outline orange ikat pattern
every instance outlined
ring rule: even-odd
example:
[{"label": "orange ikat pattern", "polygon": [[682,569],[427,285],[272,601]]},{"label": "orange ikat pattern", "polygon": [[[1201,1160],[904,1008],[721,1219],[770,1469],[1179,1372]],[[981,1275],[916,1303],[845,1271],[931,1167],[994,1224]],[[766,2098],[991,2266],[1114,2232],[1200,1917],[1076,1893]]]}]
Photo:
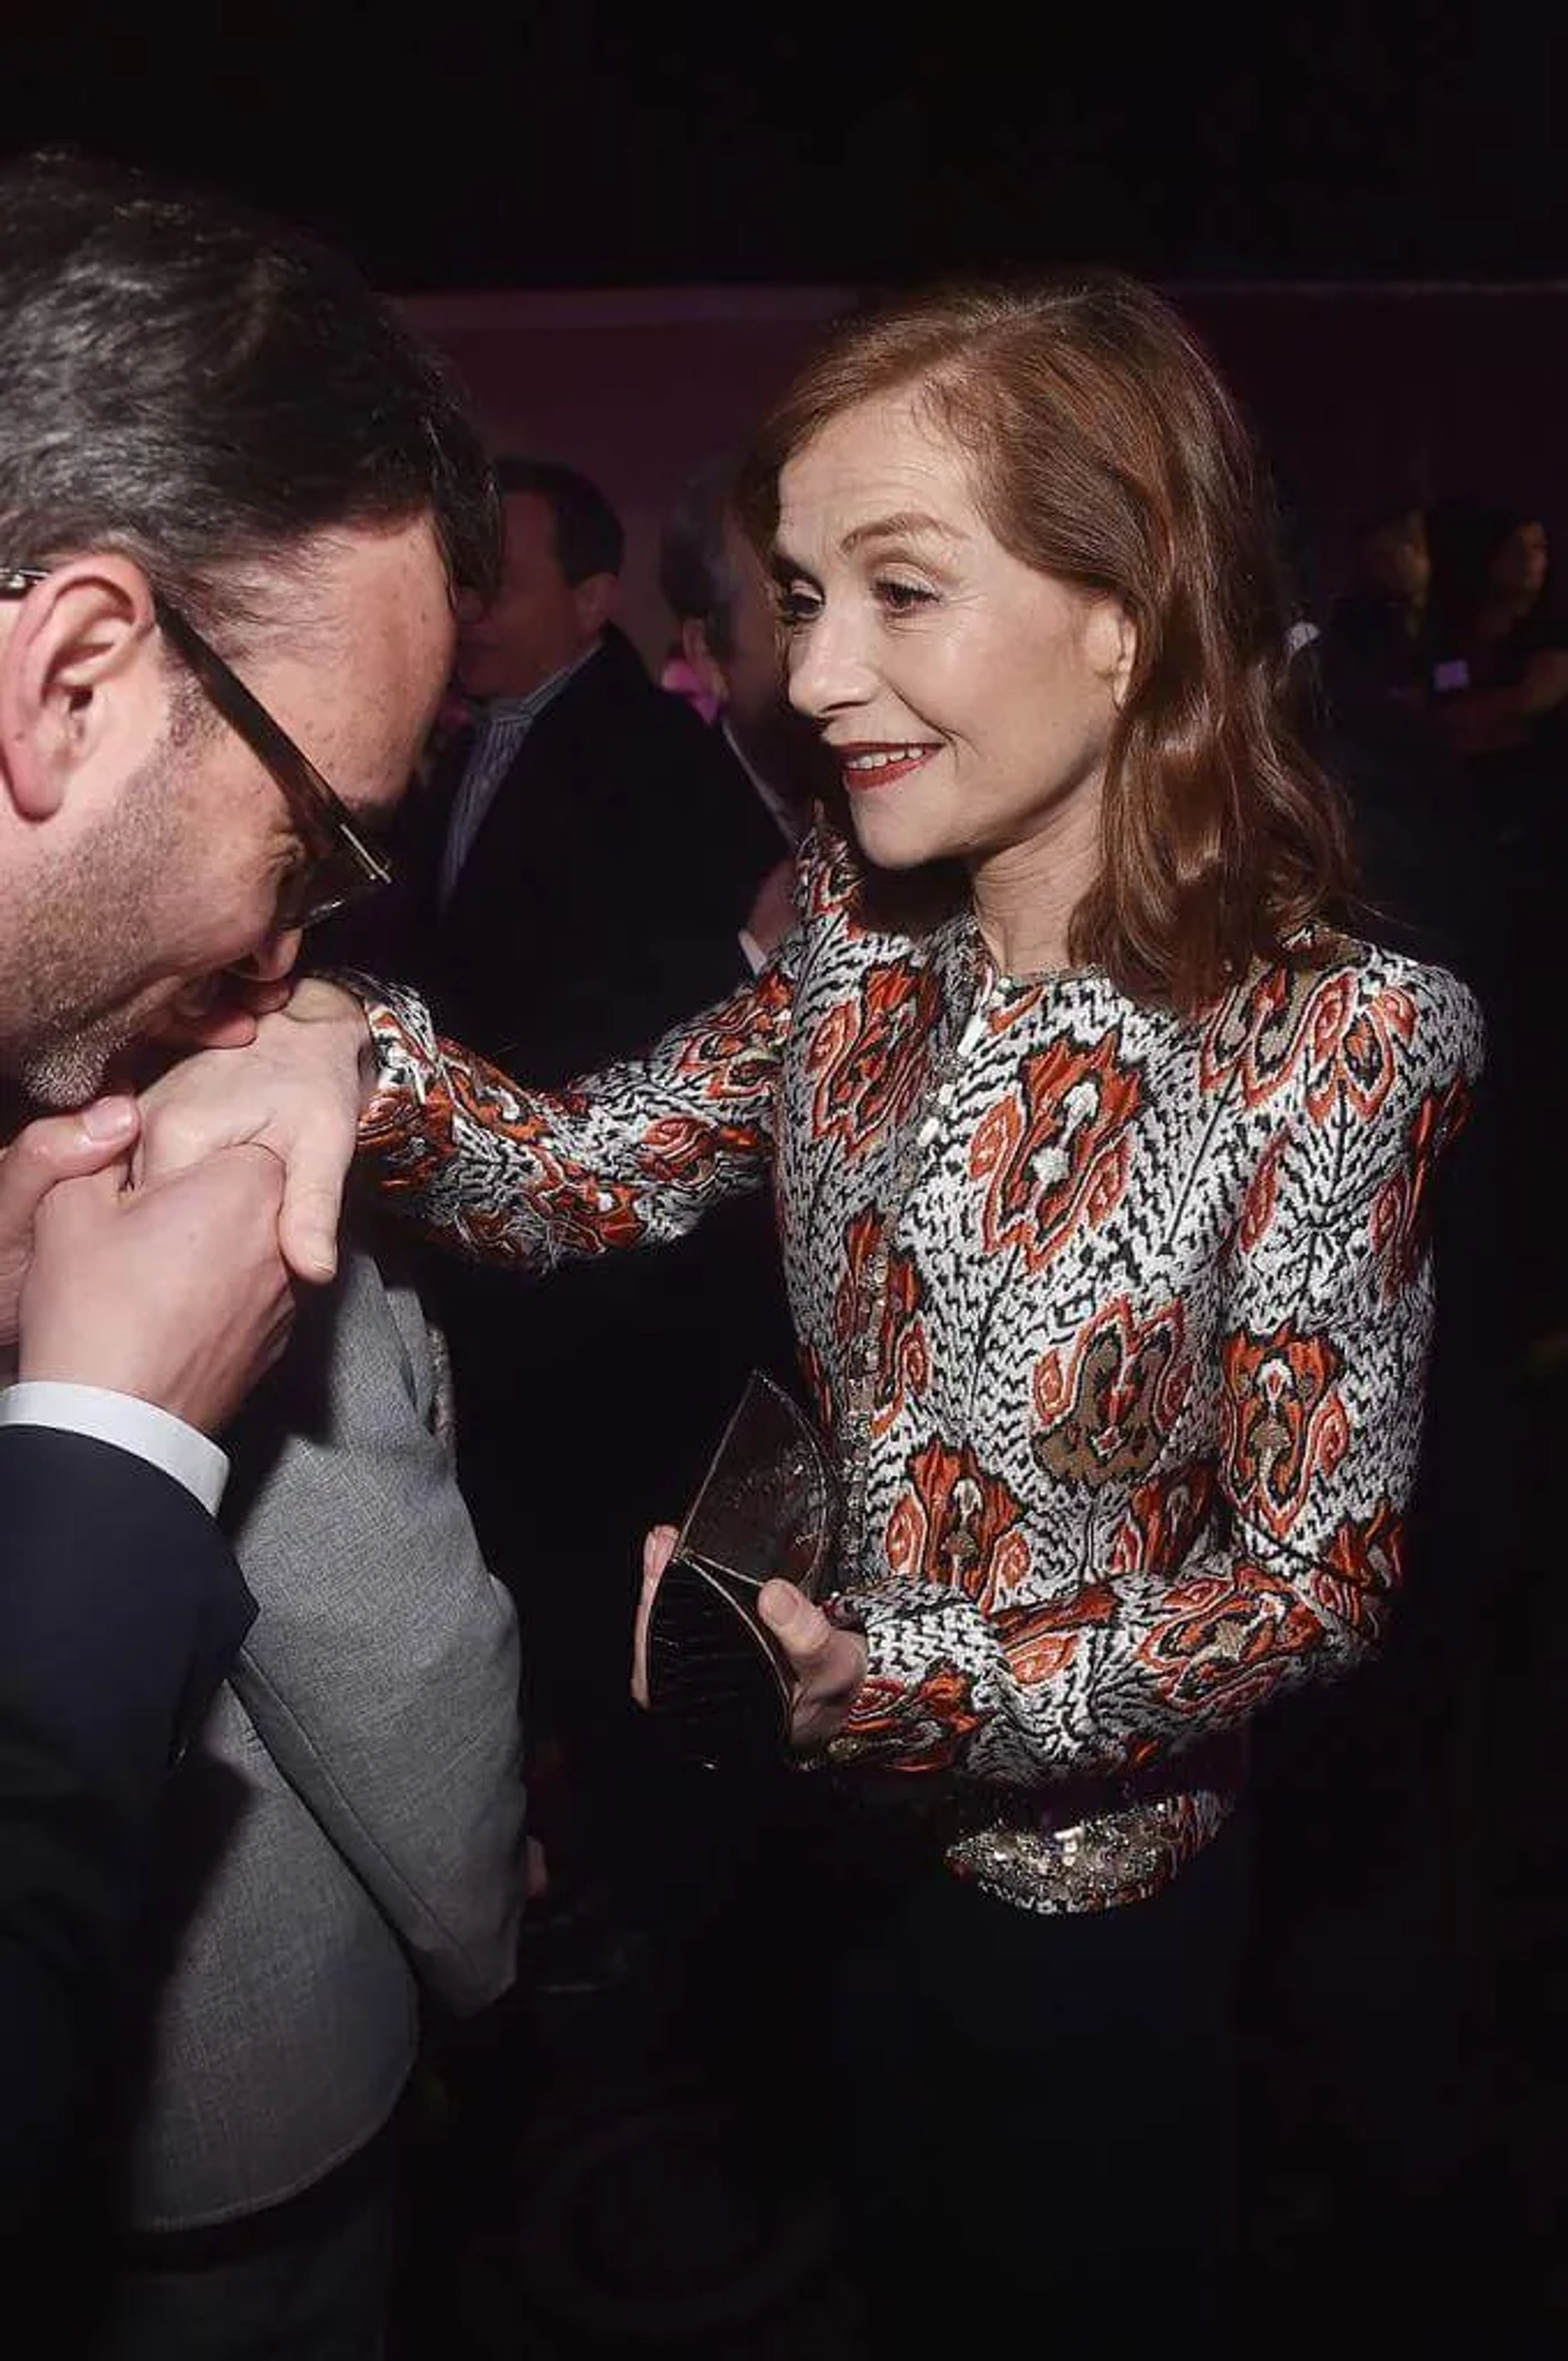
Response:
[{"label": "orange ikat pattern", "polygon": [[803,849],[794,931],[763,974],[630,1064],[538,1094],[435,1040],[417,1001],[389,994],[370,1007],[383,1083],[364,1126],[366,1157],[431,1228],[476,1252],[537,1264],[675,1237],[735,1189],[773,1187],[806,1394],[842,1463],[856,1510],[845,1534],[839,1607],[864,1627],[870,1666],[839,1749],[880,1765],[1041,1791],[1137,1773],[1229,1736],[1278,1690],[1352,1664],[1380,1635],[1399,1574],[1400,1523],[1415,1466],[1431,1315],[1430,1198],[1481,1060],[1481,1023],[1453,976],[1329,929],[1307,932],[1278,964],[1260,965],[1198,1023],[1135,1003],[1096,971],[1012,981],[990,971],[967,913],[916,940],[878,928],[846,845],[821,830]]}]

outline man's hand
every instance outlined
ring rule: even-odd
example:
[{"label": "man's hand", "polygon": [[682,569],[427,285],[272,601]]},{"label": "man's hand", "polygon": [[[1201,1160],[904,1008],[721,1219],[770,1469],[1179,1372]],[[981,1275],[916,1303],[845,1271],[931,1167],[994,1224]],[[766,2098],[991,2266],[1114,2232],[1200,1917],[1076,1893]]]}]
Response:
[{"label": "man's hand", "polygon": [[293,1315],[292,1284],[278,1244],[284,1177],[279,1159],[258,1146],[222,1149],[205,1162],[138,1190],[127,1189],[123,1166],[58,1183],[37,1210],[33,1254],[20,1304],[19,1376],[102,1387],[140,1398],[211,1433],[221,1428],[282,1349]]},{"label": "man's hand", "polygon": [[[759,1612],[787,1656],[795,1683],[792,1702],[790,1740],[803,1752],[825,1743],[844,1724],[866,1670],[867,1652],[863,1636],[837,1625],[795,1586],[777,1578],[761,1586]],[[653,1527],[644,1541],[642,1582],[634,1629],[632,1694],[641,1707],[648,1704],[646,1652],[649,1619],[658,1587],[678,1534],[674,1525]]]},{"label": "man's hand", "polygon": [[110,1096],[71,1115],[45,1118],[27,1126],[0,1154],[0,1357],[8,1355],[16,1339],[19,1299],[32,1254],[34,1221],[40,1203],[58,1182],[99,1170],[124,1158],[137,1138],[139,1118],[135,1100]]},{"label": "man's hand", "polygon": [[251,1045],[199,1051],[172,1066],[144,1095],[137,1179],[150,1184],[203,1160],[216,1151],[247,1144],[267,1148],[278,1159],[286,1175],[279,1235],[283,1256],[297,1278],[318,1283],[331,1279],[336,1268],[336,1236],[345,1181],[355,1149],[359,1115],[373,1084],[368,1032],[359,1003],[344,990],[318,979],[305,979],[280,1010],[258,1017]]}]

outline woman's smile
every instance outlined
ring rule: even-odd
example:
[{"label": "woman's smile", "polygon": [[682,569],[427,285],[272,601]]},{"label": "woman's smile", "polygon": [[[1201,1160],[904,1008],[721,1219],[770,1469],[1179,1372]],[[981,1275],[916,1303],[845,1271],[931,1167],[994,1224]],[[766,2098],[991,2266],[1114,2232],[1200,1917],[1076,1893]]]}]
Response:
[{"label": "woman's smile", "polygon": [[940,748],[935,743],[860,741],[830,748],[839,764],[844,785],[850,793],[862,793],[874,788],[885,786],[922,767]]}]

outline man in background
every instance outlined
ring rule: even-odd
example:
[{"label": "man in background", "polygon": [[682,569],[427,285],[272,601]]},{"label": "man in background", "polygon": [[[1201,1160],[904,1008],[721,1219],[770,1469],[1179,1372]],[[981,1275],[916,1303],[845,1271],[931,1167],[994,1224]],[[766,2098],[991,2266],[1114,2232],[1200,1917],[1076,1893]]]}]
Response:
[{"label": "man in background", "polygon": [[[499,594],[464,622],[455,673],[475,716],[408,812],[396,862],[407,884],[374,936],[344,937],[344,956],[420,986],[442,1026],[532,1086],[548,1087],[650,1046],[670,1023],[729,994],[749,973],[741,935],[759,885],[778,859],[781,835],[754,796],[735,794],[731,757],[685,703],[659,688],[616,620],[625,542],[620,519],[597,485],[554,460],[513,456],[498,462],[507,526]],[[461,1476],[488,1560],[520,1599],[528,1633],[534,1807],[552,1868],[558,1927],[581,1902],[599,1925],[572,1949],[613,1953],[612,1921],[644,1918],[663,1898],[663,1848],[676,1840],[654,1740],[629,1698],[627,1668],[642,1530],[695,1486],[753,1365],[787,1376],[794,1365],[769,1208],[761,1197],[720,1209],[695,1235],[654,1256],[606,1257],[560,1268],[543,1283],[523,1275],[434,1264],[426,1274],[452,1346]]]},{"label": "man in background", "polygon": [[784,691],[780,631],[773,588],[734,511],[735,461],[722,453],[692,474],[664,524],[660,551],[660,588],[678,626],[685,663],[712,704],[715,724],[731,760],[734,791],[742,801],[756,800],[776,830],[775,856],[747,914],[748,952],[756,965],[773,951],[790,924],[795,851],[816,801],[835,787],[835,775],[820,737],[790,705]]},{"label": "man in background", "polygon": [[649,1045],[671,1021],[723,994],[744,970],[736,940],[757,884],[776,857],[778,838],[766,815],[728,794],[729,774],[718,746],[690,711],[659,689],[617,620],[624,553],[622,523],[600,490],[578,471],[554,461],[512,456],[497,463],[505,511],[504,571],[497,598],[464,619],[455,674],[475,718],[451,746],[428,792],[407,810],[399,865],[408,884],[388,911],[400,929],[389,955],[431,994],[444,1026],[540,1087]]}]

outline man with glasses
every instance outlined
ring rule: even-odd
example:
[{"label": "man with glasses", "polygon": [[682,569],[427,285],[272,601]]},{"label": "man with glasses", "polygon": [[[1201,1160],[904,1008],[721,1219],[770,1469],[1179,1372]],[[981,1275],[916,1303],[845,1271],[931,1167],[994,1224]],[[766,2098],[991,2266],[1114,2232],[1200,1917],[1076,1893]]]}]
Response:
[{"label": "man with glasses", "polygon": [[[304,926],[386,880],[372,841],[407,781],[448,673],[458,592],[489,589],[498,562],[495,493],[473,424],[440,368],[342,258],[241,210],[72,159],[38,158],[0,171],[0,2222],[45,2219],[106,2068],[156,1813],[256,1609],[215,1517],[227,1462],[212,1440],[283,1345],[295,1307],[290,1271],[331,1277],[331,1240],[300,1251],[275,1159],[246,1144],[140,1190],[127,1186],[139,1115],[130,1095],[148,1037],[247,1039],[256,1009],[282,1003]],[[495,1624],[483,1642],[505,1670],[510,1642]],[[247,1648],[266,1670],[266,1610]]]},{"label": "man with glasses", "polygon": [[[158,627],[214,707],[270,774],[285,796],[299,837],[301,858],[280,891],[276,922],[284,930],[303,929],[361,901],[390,882],[390,870],[356,828],[347,808],[312,762],[214,648],[167,599],[155,593],[151,604]],[[49,568],[22,566],[0,570],[0,598],[16,598],[49,580]]]}]

